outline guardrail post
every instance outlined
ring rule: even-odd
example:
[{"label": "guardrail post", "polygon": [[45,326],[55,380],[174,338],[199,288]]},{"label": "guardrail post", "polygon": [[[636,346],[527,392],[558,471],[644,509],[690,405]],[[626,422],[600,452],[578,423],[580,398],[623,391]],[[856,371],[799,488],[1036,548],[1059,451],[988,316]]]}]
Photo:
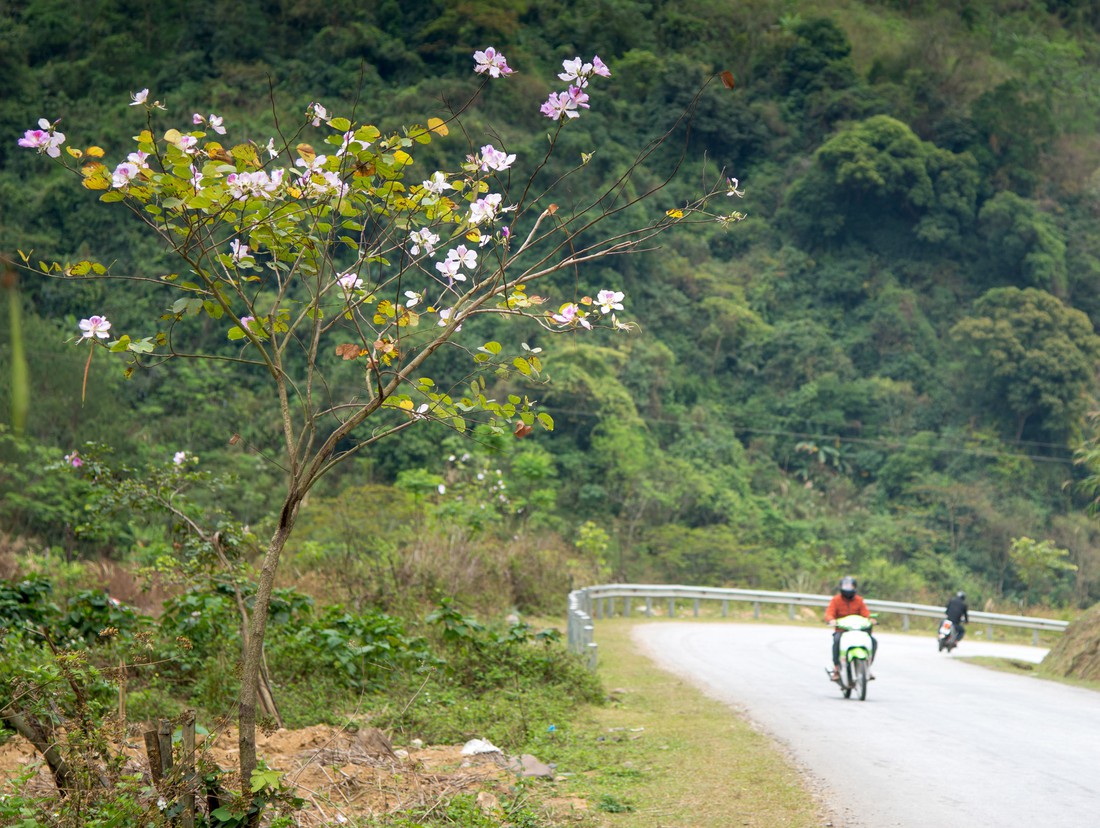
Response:
[{"label": "guardrail post", "polygon": [[728,608],[729,604],[728,600],[723,600],[721,607],[721,614],[723,618],[728,616]]},{"label": "guardrail post", "polygon": [[632,616],[632,600],[629,596],[624,599],[624,617],[629,618]]},{"label": "guardrail post", "polygon": [[693,612],[694,617],[698,618],[699,616],[700,605],[700,601],[697,597],[694,601]]},{"label": "guardrail post", "polygon": [[598,643],[591,641],[587,644],[588,652],[588,666],[590,670],[594,670],[597,665]]},{"label": "guardrail post", "polygon": [[759,601],[753,601],[753,613],[754,619],[759,619],[761,615],[761,607]]},{"label": "guardrail post", "polygon": [[908,614],[902,614],[903,631],[909,631],[910,627],[910,619]]},{"label": "guardrail post", "polygon": [[1037,629],[1032,630],[1033,636],[1033,646],[1039,646],[1039,630]]},{"label": "guardrail post", "polygon": [[788,613],[790,621],[795,619],[795,604],[788,604]]},{"label": "guardrail post", "polygon": [[992,641],[993,639],[993,624],[988,624],[986,630],[987,640]]},{"label": "guardrail post", "polygon": [[675,618],[675,599],[669,597],[668,602],[668,618]]},{"label": "guardrail post", "polygon": [[647,617],[653,617],[652,600],[650,596],[646,596],[646,604],[645,613]]}]

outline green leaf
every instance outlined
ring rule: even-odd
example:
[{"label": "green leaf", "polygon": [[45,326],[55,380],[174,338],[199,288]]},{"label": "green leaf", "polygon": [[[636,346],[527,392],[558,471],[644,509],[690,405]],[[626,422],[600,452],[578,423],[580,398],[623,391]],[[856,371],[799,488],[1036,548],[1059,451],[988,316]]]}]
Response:
[{"label": "green leaf", "polygon": [[111,190],[102,194],[99,198],[100,201],[106,203],[110,203],[123,201],[125,197],[121,191],[117,190]]},{"label": "green leaf", "polygon": [[345,132],[349,130],[351,126],[351,122],[346,118],[342,117],[338,117],[329,121],[329,125],[334,129],[341,132]]},{"label": "green leaf", "polygon": [[548,431],[552,431],[554,428],[554,421],[550,414],[540,412],[537,416],[538,422]]},{"label": "green leaf", "polygon": [[532,373],[532,369],[530,364],[527,360],[517,356],[512,362],[513,366],[523,374],[529,377]]}]

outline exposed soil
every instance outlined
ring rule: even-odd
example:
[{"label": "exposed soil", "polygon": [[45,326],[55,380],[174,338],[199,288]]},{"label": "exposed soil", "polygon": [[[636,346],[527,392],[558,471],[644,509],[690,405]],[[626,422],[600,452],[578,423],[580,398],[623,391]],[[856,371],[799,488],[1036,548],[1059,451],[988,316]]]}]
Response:
[{"label": "exposed soil", "polygon": [[1074,621],[1056,641],[1043,661],[1043,667],[1058,676],[1095,681],[1100,681],[1100,604],[1091,608]]},{"label": "exposed soil", "polygon": [[[463,756],[461,746],[391,746],[377,730],[352,733],[328,726],[316,726],[299,730],[280,730],[266,736],[258,734],[258,752],[268,766],[284,773],[284,781],[308,804],[298,820],[301,826],[339,823],[341,818],[377,816],[409,809],[440,807],[458,793],[474,793],[484,809],[497,808],[516,780],[516,773],[507,767],[507,760],[499,753]],[[0,793],[11,791],[12,781],[28,766],[41,765],[29,787],[32,792],[44,794],[55,790],[50,775],[33,748],[18,736],[0,746]],[[199,755],[227,770],[235,768],[238,754],[235,729],[200,739]],[[588,810],[585,802],[570,799],[546,803],[555,809],[573,812]],[[147,773],[148,764],[136,738],[126,747],[135,764]]]}]

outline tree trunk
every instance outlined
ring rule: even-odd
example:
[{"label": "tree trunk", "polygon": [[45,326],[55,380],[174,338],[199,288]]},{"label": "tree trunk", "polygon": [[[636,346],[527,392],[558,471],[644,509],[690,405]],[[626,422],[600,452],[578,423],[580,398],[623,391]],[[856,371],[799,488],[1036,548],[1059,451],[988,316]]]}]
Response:
[{"label": "tree trunk", "polygon": [[2,714],[0,719],[31,743],[45,758],[59,792],[63,795],[67,794],[72,784],[71,772],[67,764],[55,746],[53,741],[43,730],[34,719],[13,711]]},{"label": "tree trunk", "polygon": [[[239,730],[239,765],[242,797],[247,803],[251,798],[251,775],[257,766],[256,745],[256,707],[263,660],[262,652],[275,577],[280,557],[296,519],[301,497],[293,489],[286,497],[280,519],[264,557],[251,616],[250,630],[243,660],[238,722]],[[249,813],[246,828],[254,828],[259,824],[260,812]]]}]

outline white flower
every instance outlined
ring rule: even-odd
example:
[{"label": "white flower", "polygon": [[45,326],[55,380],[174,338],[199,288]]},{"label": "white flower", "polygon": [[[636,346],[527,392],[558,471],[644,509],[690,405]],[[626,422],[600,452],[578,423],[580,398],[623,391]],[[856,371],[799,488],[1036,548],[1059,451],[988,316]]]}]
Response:
[{"label": "white flower", "polygon": [[177,451],[173,457],[173,463],[178,466],[182,465],[185,461],[187,457],[186,451]]},{"label": "white flower", "polygon": [[131,101],[130,106],[144,105],[147,101],[149,89],[145,88],[136,93],[131,93],[132,103]]}]

